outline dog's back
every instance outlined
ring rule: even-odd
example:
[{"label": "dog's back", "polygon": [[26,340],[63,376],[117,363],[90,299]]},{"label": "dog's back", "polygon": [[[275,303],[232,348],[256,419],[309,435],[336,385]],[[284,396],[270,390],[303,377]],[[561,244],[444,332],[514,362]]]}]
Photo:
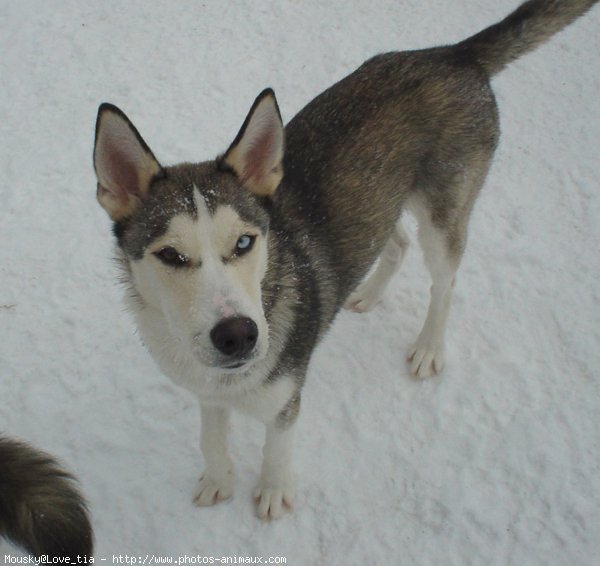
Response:
[{"label": "dog's back", "polygon": [[449,47],[428,50],[380,55],[366,62],[356,71],[313,100],[286,128],[287,158],[284,163],[285,177],[281,192],[274,195],[284,206],[300,208],[331,251],[331,262],[341,286],[339,294],[343,297],[356,285],[383,247],[405,202],[416,193],[425,195],[438,223],[450,224],[456,221],[454,210],[461,211],[472,204],[477,192],[464,189],[464,172],[486,167],[498,140],[498,120],[495,103],[487,75],[480,69],[456,57]]},{"label": "dog's back", "polygon": [[525,3],[502,21],[458,44],[417,51],[397,52],[376,56],[311,101],[286,127],[285,177],[281,190],[274,196],[293,216],[299,208],[309,218],[313,228],[329,249],[331,265],[340,283],[339,294],[344,297],[360,280],[383,247],[406,200],[425,207],[431,215],[433,225],[445,232],[451,255],[458,257],[462,254],[468,217],[487,171],[499,137],[498,114],[489,79],[515,59],[533,49],[592,7],[598,0],[533,0]]}]

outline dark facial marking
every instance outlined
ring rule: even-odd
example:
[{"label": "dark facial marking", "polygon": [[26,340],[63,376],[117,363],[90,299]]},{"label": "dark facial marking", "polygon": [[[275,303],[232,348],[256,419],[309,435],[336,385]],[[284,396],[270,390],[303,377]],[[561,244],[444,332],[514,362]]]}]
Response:
[{"label": "dark facial marking", "polygon": [[187,267],[190,263],[190,259],[185,255],[177,251],[174,247],[169,246],[165,247],[158,251],[153,253],[153,255],[166,265],[177,268],[182,267]]},{"label": "dark facial marking", "polygon": [[[197,219],[198,212],[195,205],[194,192],[198,191],[203,199],[209,213],[213,214],[219,206],[230,206],[236,210],[242,220],[256,227],[265,236],[270,222],[270,214],[264,199],[257,197],[241,186],[234,175],[220,169],[214,161],[197,164],[181,164],[176,166],[165,168],[162,176],[154,180],[142,205],[131,217],[115,223],[114,232],[120,247],[130,259],[139,260],[152,242],[166,233],[172,218],[182,213]],[[234,252],[239,256],[245,253],[243,247],[236,246]],[[248,250],[252,248],[253,241]]]}]

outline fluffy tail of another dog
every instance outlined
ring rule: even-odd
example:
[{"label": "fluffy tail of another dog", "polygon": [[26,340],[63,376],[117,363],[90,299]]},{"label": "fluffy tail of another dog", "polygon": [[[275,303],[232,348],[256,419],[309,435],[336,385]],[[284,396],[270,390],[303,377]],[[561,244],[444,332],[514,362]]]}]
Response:
[{"label": "fluffy tail of another dog", "polygon": [[563,28],[588,11],[599,0],[529,0],[520,6],[502,21],[489,27],[456,45],[462,55],[474,59],[491,75],[498,73],[508,64],[521,56],[537,47]]},{"label": "fluffy tail of another dog", "polygon": [[53,458],[26,445],[0,436],[0,536],[4,535],[36,557],[48,556],[51,562],[53,558],[71,557],[71,562],[77,560],[76,556],[91,557],[93,546],[92,531],[85,503],[75,486],[73,478],[64,471]]}]

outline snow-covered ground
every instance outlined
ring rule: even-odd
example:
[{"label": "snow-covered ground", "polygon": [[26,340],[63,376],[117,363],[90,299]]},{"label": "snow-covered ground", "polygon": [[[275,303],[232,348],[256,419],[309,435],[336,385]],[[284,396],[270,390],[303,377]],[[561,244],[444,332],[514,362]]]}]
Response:
[{"label": "snow-covered ground", "polygon": [[[162,163],[208,159],[224,149],[234,137],[255,95],[266,86],[274,87],[286,122],[312,97],[377,52],[422,47],[459,40],[507,15],[518,0],[242,1],[0,1],[0,432],[27,440],[57,455],[78,476],[91,508],[99,559],[115,555],[284,557],[293,565],[368,564],[593,564],[600,555],[600,197],[598,193],[600,125],[600,12],[598,8],[493,80],[502,116],[503,136],[492,170],[473,216],[469,246],[459,275],[448,335],[447,367],[441,377],[422,382],[410,378],[403,357],[423,324],[430,283],[415,245],[383,303],[366,316],[343,312],[315,355],[303,399],[296,454],[298,494],[294,512],[277,522],[264,523],[255,518],[251,494],[260,466],[262,427],[240,415],[233,421],[232,452],[238,475],[234,500],[206,510],[193,507],[192,495],[204,462],[199,450],[199,410],[195,399],[161,375],[139,342],[116,280],[109,220],[96,201],[91,156],[96,106],[111,100],[128,112]],[[14,548],[0,542],[0,561]]]}]

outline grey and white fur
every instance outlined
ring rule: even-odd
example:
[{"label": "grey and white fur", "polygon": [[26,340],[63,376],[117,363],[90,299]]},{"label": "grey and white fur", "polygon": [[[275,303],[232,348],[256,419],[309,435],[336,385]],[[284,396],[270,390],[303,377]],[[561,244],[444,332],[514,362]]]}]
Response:
[{"label": "grey and white fur", "polygon": [[[227,449],[229,412],[236,409],[260,419],[266,426],[263,467],[255,494],[259,517],[279,517],[294,498],[291,462],[294,428],[311,353],[343,305],[360,312],[376,305],[393,273],[398,269],[409,241],[399,221],[405,208],[415,214],[419,227],[419,239],[432,280],[430,305],[424,326],[408,356],[411,374],[421,378],[440,372],[444,364],[444,337],[455,276],[465,249],[469,216],[487,173],[499,138],[498,111],[489,80],[509,63],[534,48],[590,9],[597,0],[532,0],[521,5],[503,21],[455,45],[377,55],[310,102],[283,128],[274,92],[268,89],[259,94],[235,140],[224,154],[212,161],[163,167],[126,116],[117,107],[103,103],[98,112],[94,153],[99,201],[113,220],[120,261],[130,290],[129,302],[143,339],[162,371],[199,397],[202,411],[201,447],[207,464],[195,500],[201,506],[232,497],[233,468]],[[361,282],[378,257],[380,261],[368,280]]]}]

